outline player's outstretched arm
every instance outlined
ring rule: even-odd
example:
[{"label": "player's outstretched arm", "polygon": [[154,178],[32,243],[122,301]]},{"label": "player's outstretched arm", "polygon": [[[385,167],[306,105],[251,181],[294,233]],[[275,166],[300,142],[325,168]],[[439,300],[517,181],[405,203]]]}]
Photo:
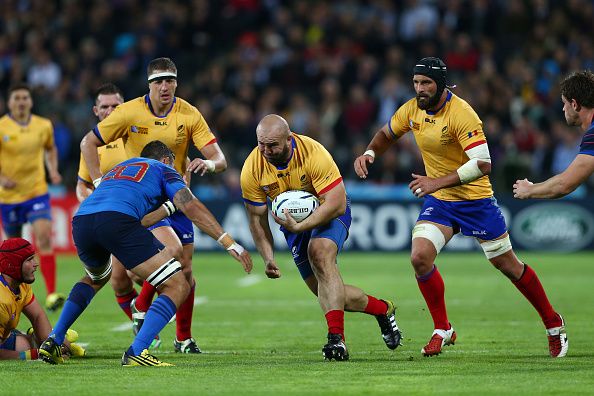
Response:
[{"label": "player's outstretched arm", "polygon": [[173,203],[177,209],[181,210],[198,228],[222,245],[236,260],[240,262],[247,273],[251,272],[253,265],[251,257],[248,252],[229,235],[223,229],[214,216],[202,202],[197,199],[187,187],[178,191],[173,198]]},{"label": "player's outstretched arm", "polygon": [[265,273],[267,277],[272,279],[279,278],[281,274],[280,270],[276,264],[274,259],[273,240],[272,234],[268,220],[268,209],[267,205],[256,206],[246,203],[245,206],[247,211],[250,231],[251,233],[257,249],[265,263]]},{"label": "player's outstretched arm", "polygon": [[81,152],[86,163],[89,174],[95,185],[95,180],[100,180],[101,176],[99,158],[97,148],[103,145],[99,138],[92,132],[94,131],[90,131],[82,138],[80,145]]},{"label": "player's outstretched arm", "polygon": [[562,197],[574,191],[577,187],[588,179],[594,172],[594,156],[583,154],[579,154],[564,172],[560,174],[556,175],[541,183],[530,183],[527,179],[521,180],[517,180],[513,187],[514,197],[520,199],[553,199]]},{"label": "player's outstretched arm", "polygon": [[52,329],[51,325],[47,316],[45,312],[37,300],[38,299],[34,299],[33,301],[23,308],[23,313],[30,321],[36,336],[39,340],[45,340],[49,335]]},{"label": "player's outstretched arm", "polygon": [[368,166],[374,162],[376,156],[382,155],[395,141],[395,139],[391,138],[392,135],[388,128],[387,123],[377,132],[367,147],[367,150],[361,155],[356,158],[354,164],[354,168],[356,173],[360,178],[365,179],[368,174]]}]

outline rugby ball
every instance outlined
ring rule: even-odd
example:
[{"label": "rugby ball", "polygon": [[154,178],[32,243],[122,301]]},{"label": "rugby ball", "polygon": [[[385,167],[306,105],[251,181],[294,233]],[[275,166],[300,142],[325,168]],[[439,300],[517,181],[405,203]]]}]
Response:
[{"label": "rugby ball", "polygon": [[296,222],[300,222],[307,218],[319,205],[319,201],[317,197],[309,192],[295,190],[291,190],[279,194],[272,202],[271,211],[277,216],[282,219],[285,219],[284,211],[285,207]]}]

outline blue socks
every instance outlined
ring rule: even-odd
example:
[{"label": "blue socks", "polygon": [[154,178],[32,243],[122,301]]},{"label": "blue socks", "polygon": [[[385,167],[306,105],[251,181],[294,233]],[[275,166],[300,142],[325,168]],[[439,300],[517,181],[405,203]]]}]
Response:
[{"label": "blue socks", "polygon": [[177,311],[176,306],[170,298],[162,294],[155,299],[147,312],[141,329],[136,336],[128,352],[135,356],[140,355],[144,349],[147,349],[155,337],[165,326]]},{"label": "blue socks", "polygon": [[65,303],[58,321],[50,335],[60,345],[62,345],[67,331],[70,327],[88,306],[95,294],[94,288],[85,283],[79,282],[74,285],[66,302]]}]

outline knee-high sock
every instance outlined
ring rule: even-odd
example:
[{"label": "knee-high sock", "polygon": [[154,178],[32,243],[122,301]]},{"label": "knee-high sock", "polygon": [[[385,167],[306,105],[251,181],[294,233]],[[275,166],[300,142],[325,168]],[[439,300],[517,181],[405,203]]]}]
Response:
[{"label": "knee-high sock", "polygon": [[51,253],[51,254],[40,255],[40,269],[46,285],[46,289],[48,295],[56,291],[56,259],[55,254]]},{"label": "knee-high sock", "polygon": [[445,284],[436,266],[434,265],[433,269],[427,274],[417,278],[418,286],[425,300],[433,320],[435,329],[442,329],[447,330],[451,328],[447,316],[445,301]]},{"label": "knee-high sock", "polygon": [[146,312],[149,308],[153,300],[153,298],[156,292],[156,288],[149,283],[144,280],[141,291],[136,300],[135,304],[136,308],[140,311]]},{"label": "knee-high sock", "polygon": [[159,295],[151,305],[146,314],[142,328],[140,330],[136,336],[129,350],[133,355],[139,355],[144,349],[148,349],[149,345],[155,337],[165,326],[176,312],[176,307],[172,300],[167,295]]},{"label": "knee-high sock", "polygon": [[525,264],[524,265],[524,272],[518,281],[511,281],[517,288],[528,300],[532,304],[539,314],[546,328],[556,327],[561,326],[561,319],[552,307],[549,301],[542,285],[537,275],[532,268]]},{"label": "knee-high sock", "polygon": [[130,306],[131,300],[138,296],[137,290],[133,288],[132,291],[124,295],[120,296],[116,295],[116,299],[120,307],[124,313],[128,316],[131,321],[132,319],[132,314]]},{"label": "knee-high sock", "polygon": [[182,341],[186,339],[191,338],[191,331],[192,319],[194,302],[195,290],[195,286],[196,284],[194,280],[194,284],[191,288],[187,298],[180,306],[178,310],[176,316],[176,336],[178,341]]},{"label": "knee-high sock", "polygon": [[368,303],[363,313],[365,313],[376,316],[386,314],[388,307],[387,303],[374,297],[370,295],[367,295],[368,299]]},{"label": "knee-high sock", "polygon": [[95,294],[94,289],[86,283],[78,282],[73,287],[68,298],[65,303],[57,323],[50,335],[54,338],[57,343],[61,345],[64,341],[66,332],[87,307],[91,301]]},{"label": "knee-high sock", "polygon": [[328,327],[328,332],[334,334],[340,334],[345,341],[344,330],[344,310],[330,310],[325,315]]}]

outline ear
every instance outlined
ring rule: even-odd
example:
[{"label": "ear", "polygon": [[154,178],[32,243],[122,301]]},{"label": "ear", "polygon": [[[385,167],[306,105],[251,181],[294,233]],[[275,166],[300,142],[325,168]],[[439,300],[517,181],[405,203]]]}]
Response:
[{"label": "ear", "polygon": [[574,99],[571,100],[571,105],[574,110],[574,111],[579,112],[581,109],[581,105]]}]

